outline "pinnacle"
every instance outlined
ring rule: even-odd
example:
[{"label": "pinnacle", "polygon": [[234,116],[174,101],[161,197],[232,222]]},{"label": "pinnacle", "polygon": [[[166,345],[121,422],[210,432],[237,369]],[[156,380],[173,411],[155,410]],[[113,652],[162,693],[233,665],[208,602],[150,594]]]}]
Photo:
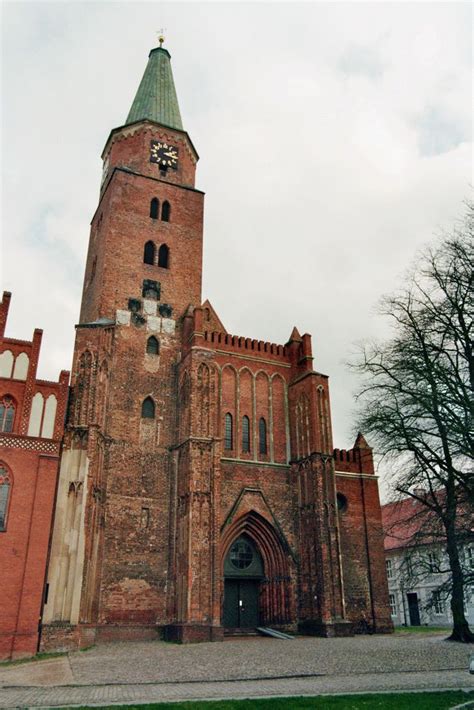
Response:
[{"label": "pinnacle", "polygon": [[371,448],[368,444],[365,438],[361,432],[359,432],[356,438],[356,440],[353,448],[365,448],[369,449]]},{"label": "pinnacle", "polygon": [[294,326],[292,331],[288,342],[290,343],[295,341],[297,342],[302,341],[302,338],[296,326]]}]

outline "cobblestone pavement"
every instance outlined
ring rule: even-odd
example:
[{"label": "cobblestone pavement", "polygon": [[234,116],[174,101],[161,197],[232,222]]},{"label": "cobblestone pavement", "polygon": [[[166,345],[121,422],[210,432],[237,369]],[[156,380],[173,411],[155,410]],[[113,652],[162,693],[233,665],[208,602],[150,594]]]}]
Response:
[{"label": "cobblestone pavement", "polygon": [[159,642],[110,644],[97,647],[85,652],[75,652],[59,658],[0,668],[0,708],[48,707],[80,704],[84,705],[202,699],[259,697],[404,689],[466,688],[474,690],[474,677],[468,673],[468,658],[474,647],[445,642],[442,635],[419,636],[392,636],[331,639],[299,638],[291,641],[257,638],[226,641],[222,643],[183,646]]}]

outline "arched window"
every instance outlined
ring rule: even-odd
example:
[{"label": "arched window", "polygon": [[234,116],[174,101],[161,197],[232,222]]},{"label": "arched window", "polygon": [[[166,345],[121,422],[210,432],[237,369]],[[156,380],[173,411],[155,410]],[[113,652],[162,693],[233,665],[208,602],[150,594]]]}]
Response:
[{"label": "arched window", "polygon": [[29,366],[29,357],[25,352],[21,352],[16,358],[12,377],[14,379],[23,380],[23,381],[27,379],[28,370]]},{"label": "arched window", "polygon": [[248,416],[244,416],[242,420],[242,452],[246,453],[250,452],[250,424]]},{"label": "arched window", "polygon": [[15,405],[13,400],[10,396],[6,395],[0,402],[0,432],[10,432],[13,430],[13,426],[15,414]]},{"label": "arched window", "polygon": [[162,206],[161,220],[164,221],[169,222],[170,220],[170,212],[171,210],[169,201],[165,201]]},{"label": "arched window", "polygon": [[259,421],[259,454],[267,454],[267,434],[266,421],[262,416]]},{"label": "arched window", "polygon": [[152,355],[158,355],[159,353],[159,342],[157,338],[153,336],[152,336],[148,338],[146,348],[146,353]]},{"label": "arched window", "polygon": [[225,450],[233,450],[233,421],[231,413],[226,413],[225,418],[224,446]]},{"label": "arched window", "polygon": [[264,568],[262,558],[253,541],[245,534],[236,539],[231,546],[226,556],[224,563],[224,576],[228,575],[233,577],[248,576],[261,579],[264,575]]},{"label": "arched window", "polygon": [[13,354],[10,350],[6,350],[0,354],[0,377],[10,378],[12,371],[14,362],[14,358]]},{"label": "arched window", "polygon": [[43,421],[41,431],[41,437],[46,438],[53,438],[56,416],[57,405],[57,401],[56,396],[52,394],[48,396],[45,404],[44,411]]},{"label": "arched window", "polygon": [[347,511],[348,506],[347,497],[342,494],[338,492],[336,495],[336,498],[337,508],[340,513],[343,513]]},{"label": "arched window", "polygon": [[155,260],[155,244],[151,241],[147,241],[144,247],[144,255],[143,260],[145,264],[153,265]]},{"label": "arched window", "polygon": [[41,425],[43,417],[44,403],[44,398],[41,392],[36,392],[32,399],[27,435],[30,436],[39,437],[40,435]]},{"label": "arched window", "polygon": [[159,249],[158,254],[158,266],[164,268],[169,268],[169,248],[166,244],[162,244]]},{"label": "arched window", "polygon": [[142,418],[147,418],[151,419],[155,418],[155,403],[151,397],[147,397],[142,404],[142,409],[141,414]]},{"label": "arched window", "polygon": [[0,464],[0,531],[6,531],[6,526],[9,496],[11,485],[11,478],[6,467]]},{"label": "arched window", "polygon": [[158,219],[159,217],[159,201],[156,197],[151,200],[150,207],[150,218],[154,219]]}]

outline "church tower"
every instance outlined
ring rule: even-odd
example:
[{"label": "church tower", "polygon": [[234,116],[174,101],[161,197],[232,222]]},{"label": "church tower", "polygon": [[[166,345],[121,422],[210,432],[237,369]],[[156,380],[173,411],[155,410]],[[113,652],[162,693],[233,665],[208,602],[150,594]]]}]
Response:
[{"label": "church tower", "polygon": [[277,344],[229,334],[209,302],[201,302],[203,193],[195,188],[196,151],[182,124],[168,53],[161,45],[153,49],[125,124],[111,131],[103,152],[103,173],[98,206],[92,220],[79,323],[76,328],[70,399],[63,446],[43,620],[42,649],[67,648],[107,639],[156,638],[158,631],[167,639],[185,642],[222,639],[224,634],[261,626],[328,636],[367,630],[383,632],[391,629],[378,492],[370,448],[361,436],[351,451],[333,449],[328,377],[314,369],[311,336],[294,328],[286,344]]},{"label": "church tower", "polygon": [[103,173],[98,206],[92,220],[79,323],[76,328],[71,397],[62,462],[44,618],[44,634],[54,634],[55,625],[67,623],[87,637],[87,628],[106,625],[111,636],[115,625],[165,625],[168,618],[170,560],[173,488],[172,463],[178,420],[176,384],[184,312],[201,304],[203,193],[194,187],[197,153],[182,124],[168,51],[161,46],[151,51],[145,71],[125,124],[111,131],[103,152]]}]

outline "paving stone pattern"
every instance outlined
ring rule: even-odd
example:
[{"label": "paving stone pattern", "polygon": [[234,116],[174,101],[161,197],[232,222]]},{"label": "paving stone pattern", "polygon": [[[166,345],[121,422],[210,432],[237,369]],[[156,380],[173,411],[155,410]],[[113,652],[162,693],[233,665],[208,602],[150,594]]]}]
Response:
[{"label": "paving stone pattern", "polygon": [[327,639],[301,638],[290,641],[257,638],[227,641],[222,644],[201,644],[194,646],[182,646],[157,642],[104,645],[85,652],[75,652],[56,659],[0,669],[0,707],[51,707],[64,705],[125,703],[196,699],[239,698],[404,689],[474,688],[474,677],[468,673],[468,658],[474,647],[448,643],[441,636],[420,637],[370,637]]}]

